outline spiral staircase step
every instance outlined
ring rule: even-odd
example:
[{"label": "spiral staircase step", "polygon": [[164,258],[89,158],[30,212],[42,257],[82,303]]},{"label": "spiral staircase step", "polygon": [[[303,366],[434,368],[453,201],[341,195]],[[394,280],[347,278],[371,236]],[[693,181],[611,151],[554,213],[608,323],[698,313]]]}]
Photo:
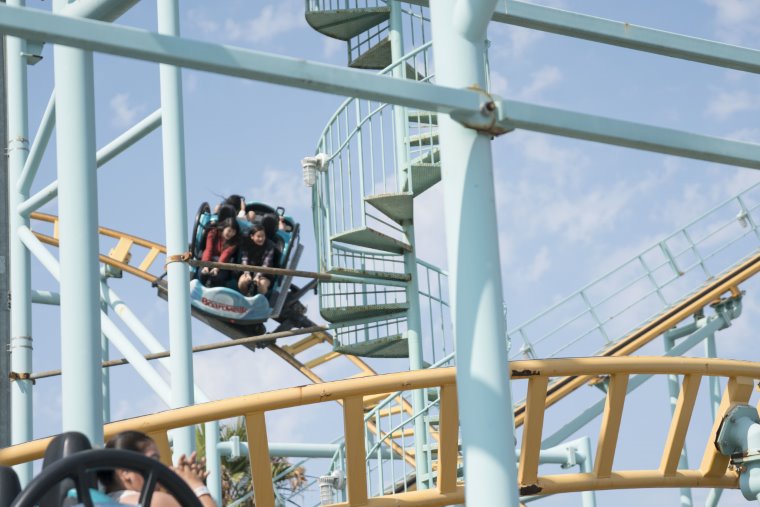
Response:
[{"label": "spiral staircase step", "polygon": [[400,334],[344,345],[334,345],[334,351],[346,354],[365,357],[380,358],[403,358],[409,356],[408,340]]},{"label": "spiral staircase step", "polygon": [[319,310],[324,319],[332,323],[339,323],[362,319],[375,318],[383,317],[405,311],[409,308],[407,303],[385,303],[387,304],[364,305],[341,307],[324,307]]},{"label": "spiral staircase step", "polygon": [[330,238],[332,242],[339,242],[387,252],[401,254],[412,251],[412,247],[408,244],[402,241],[393,238],[368,227],[362,227],[354,229],[335,235]]},{"label": "spiral staircase step", "polygon": [[306,21],[313,28],[323,34],[336,39],[346,41],[389,19],[390,13],[390,7],[370,7],[351,9],[329,10],[314,10],[306,12]]},{"label": "spiral staircase step", "polygon": [[439,136],[437,132],[432,133],[427,133],[410,136],[407,139],[409,146],[414,147],[421,147],[419,146],[428,147],[437,146],[439,142]]},{"label": "spiral staircase step", "polygon": [[400,224],[407,220],[411,220],[413,216],[413,195],[407,191],[402,193],[395,193],[377,194],[365,197],[365,202],[371,205],[391,219]]},{"label": "spiral staircase step", "polygon": [[379,70],[384,68],[391,64],[392,60],[390,39],[386,37],[351,61],[348,66],[354,68]]},{"label": "spiral staircase step", "polygon": [[[412,195],[416,197],[437,183],[441,180],[441,169],[439,163],[420,163],[411,165],[412,175],[412,187],[411,191]],[[403,190],[407,191],[410,189],[406,188]]]}]

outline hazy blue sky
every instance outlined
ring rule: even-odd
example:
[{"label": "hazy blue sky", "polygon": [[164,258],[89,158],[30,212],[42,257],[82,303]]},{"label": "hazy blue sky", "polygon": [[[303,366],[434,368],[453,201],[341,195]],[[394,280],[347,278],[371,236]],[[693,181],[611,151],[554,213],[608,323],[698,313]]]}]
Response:
[{"label": "hazy blue sky", "polygon": [[[758,180],[754,171],[523,132],[514,132],[493,141],[503,278],[511,328]],[[493,23],[489,30],[492,91],[504,97],[760,143],[756,119],[760,104],[760,86],[754,75],[615,48]],[[189,223],[199,202],[234,192],[282,206],[301,222],[305,251],[301,268],[315,267],[309,191],[302,185],[299,159],[313,153],[322,127],[343,98],[190,71],[183,71]],[[202,2],[182,1],[182,35],[345,66],[345,44],[320,35],[306,25],[302,0]],[[753,0],[691,0],[616,2],[597,0],[557,0],[546,4],[640,25],[752,47],[760,34],[760,2]],[[99,171],[100,224],[163,243],[164,235],[160,135],[158,131]],[[100,147],[159,106],[158,65],[104,56],[96,56],[97,141]],[[306,380],[270,353],[228,349],[195,356],[197,382],[212,399],[300,384]],[[642,434],[640,421],[666,420],[667,391],[661,383],[631,397],[622,442],[618,465],[647,466],[657,462],[667,423],[656,422]],[[416,202],[416,231],[420,258],[445,267],[442,203],[439,185]],[[760,318],[756,281],[747,282],[744,315],[717,339],[722,357],[759,360],[754,331]],[[309,409],[271,419],[271,440],[330,442],[337,433],[319,411]],[[113,369],[113,418],[122,418],[162,409],[162,403],[125,367]],[[125,278],[111,284],[159,338],[166,341],[166,306],[145,283]],[[60,361],[57,308],[36,307],[34,371],[56,368]],[[35,435],[46,435],[60,430],[60,381],[42,379],[37,385]],[[43,62],[29,69],[32,134],[51,91],[52,51],[48,46]],[[637,505],[660,498],[676,503],[676,490],[601,493],[600,504]],[[118,23],[155,29],[155,2],[141,2]],[[55,177],[52,144],[33,189],[40,189]],[[199,324],[194,324],[194,344],[218,341],[223,337]],[[56,284],[40,269],[35,270],[33,288],[57,290]],[[551,426],[570,418],[576,406],[551,413]],[[703,452],[704,437],[693,437],[692,464]],[[744,502],[737,492],[726,493],[723,506]],[[49,2],[29,0],[29,7],[49,9]],[[707,406],[694,417],[709,425]],[[315,299],[310,298],[310,316],[319,319]],[[594,438],[598,424],[593,423],[587,433]],[[647,350],[661,353],[660,342]],[[54,202],[44,210],[57,213]]]}]

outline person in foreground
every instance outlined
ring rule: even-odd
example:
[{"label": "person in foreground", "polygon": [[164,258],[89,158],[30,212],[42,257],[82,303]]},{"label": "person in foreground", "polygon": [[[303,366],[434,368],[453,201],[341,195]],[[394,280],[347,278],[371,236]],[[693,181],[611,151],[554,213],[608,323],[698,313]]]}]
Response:
[{"label": "person in foreground", "polygon": [[[134,471],[123,469],[98,471],[98,479],[105,488],[107,494],[114,501],[122,504],[137,505],[144,482],[143,476]],[[195,452],[189,458],[184,455],[180,457],[176,466],[171,468],[194,492],[204,507],[217,507],[204,483],[207,474],[203,460],[197,462]],[[160,457],[157,445],[149,436],[137,431],[127,431],[117,434],[106,443],[106,448],[134,451],[158,460]],[[182,507],[173,496],[157,489],[152,496],[151,507]]]}]

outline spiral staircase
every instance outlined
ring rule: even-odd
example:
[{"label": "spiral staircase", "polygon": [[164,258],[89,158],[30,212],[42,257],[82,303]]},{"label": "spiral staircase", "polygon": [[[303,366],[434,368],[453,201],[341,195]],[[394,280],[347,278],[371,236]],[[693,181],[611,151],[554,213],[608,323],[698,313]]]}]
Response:
[{"label": "spiral staircase", "polygon": [[[437,114],[352,97],[346,100],[329,120],[320,137],[315,152],[323,155],[325,161],[312,191],[319,271],[354,277],[355,283],[319,282],[320,313],[335,331],[334,352],[376,358],[409,357],[410,347],[419,346],[425,368],[456,364],[448,312],[447,277],[443,270],[416,258],[414,236],[414,199],[441,180]],[[741,295],[736,286],[758,271],[755,264],[760,246],[760,233],[753,218],[760,205],[760,188],[754,186],[717,207],[520,326],[509,329],[510,359],[526,358],[632,354],[677,325],[709,315],[708,319],[726,318],[717,328],[722,330],[741,314]],[[347,42],[347,63],[351,67],[423,82],[434,80],[428,9],[416,5],[378,0],[306,0],[306,20],[318,33]],[[434,486],[439,442],[440,391],[426,389],[421,407],[410,392],[398,392],[375,404],[365,405],[366,455],[370,496]],[[551,380],[547,405],[587,383],[606,389],[605,380],[585,378]],[[522,424],[527,401],[520,401],[515,408],[517,425]],[[345,469],[344,452],[337,453],[332,466],[334,471]],[[415,441],[415,423],[421,420],[427,434]],[[422,342],[416,345],[408,340],[419,333]],[[741,270],[746,276],[732,278]],[[421,329],[409,329],[417,322]]]}]

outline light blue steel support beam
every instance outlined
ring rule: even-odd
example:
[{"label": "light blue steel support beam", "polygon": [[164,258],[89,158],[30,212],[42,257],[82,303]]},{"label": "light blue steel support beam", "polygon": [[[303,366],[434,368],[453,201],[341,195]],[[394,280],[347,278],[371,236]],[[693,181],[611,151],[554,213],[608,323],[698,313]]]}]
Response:
[{"label": "light blue steel support beam", "polygon": [[[496,125],[507,130],[516,128],[643,150],[713,162],[757,169],[760,168],[760,145],[736,141],[671,129],[631,122],[509,100],[496,99],[495,104],[497,111]],[[463,121],[468,122],[467,117],[462,117]]]},{"label": "light blue steel support beam", "polygon": [[[111,287],[102,287],[101,298],[121,319],[147,349],[151,353],[159,353],[167,351],[158,340],[144,325]],[[214,498],[221,499],[222,490],[221,479],[221,464],[216,450],[219,434],[219,424],[215,421],[204,424],[204,436],[206,448],[207,469],[209,473],[207,484]],[[201,389],[196,386],[194,392],[196,401],[202,403],[210,400]],[[163,358],[158,361],[168,370],[170,370],[170,359]],[[166,385],[166,393],[171,389]],[[166,398],[167,404],[169,404],[169,398]],[[221,503],[218,499],[216,503]]]},{"label": "light blue steel support beam", "polygon": [[[281,443],[273,442],[269,444],[269,451],[270,457],[290,457],[313,458],[333,458],[339,447],[339,444],[290,443]],[[220,455],[226,457],[244,457],[248,456],[248,443],[240,441],[238,442],[231,442],[220,442],[217,446]]]},{"label": "light blue steel support beam", "polygon": [[206,468],[209,474],[206,482],[212,496],[218,505],[222,505],[222,492],[221,465],[220,456],[218,448],[219,440],[219,425],[218,421],[213,421],[204,424],[204,432],[206,456]]},{"label": "light blue steel support beam", "polygon": [[[512,101],[499,101],[501,118],[479,113],[491,99],[472,91],[405,80],[334,66],[225,46],[164,36],[128,27],[112,26],[94,21],[63,18],[32,9],[21,9],[0,5],[0,30],[6,34],[54,42],[107,53],[165,63],[227,75],[342,95],[348,95],[444,113],[458,112],[459,120],[486,128],[495,125],[503,130],[515,127],[551,133],[722,163],[760,169],[760,146],[753,144],[653,127],[645,132],[640,131],[643,125],[606,119],[552,108],[542,108]],[[606,135],[607,128],[613,128],[613,135]],[[581,127],[567,126],[577,121]]]},{"label": "light blue steel support beam", "polygon": [[[169,397],[170,387],[152,366],[106,314],[101,312],[99,316],[103,332],[124,357],[128,360],[138,374],[159,397],[169,406],[170,399]],[[62,266],[58,261],[33,234],[30,229],[23,227],[18,230],[19,236],[25,245],[35,257],[55,279],[60,280],[61,276]],[[100,353],[100,344],[99,339],[94,348]],[[96,391],[100,393],[101,386],[98,384]],[[98,363],[96,370],[102,369],[100,363]],[[98,413],[98,419],[102,415]],[[102,435],[99,441],[103,441]]]},{"label": "light blue steel support beam", "polygon": [[[721,395],[720,378],[711,376],[708,380],[710,395],[710,408],[713,421],[714,420],[720,404],[722,393]],[[708,335],[705,341],[705,356],[708,358],[717,358],[717,350],[716,348],[715,333]],[[709,492],[705,502],[705,507],[716,507],[722,494],[723,489],[711,489]]]},{"label": "light blue steel support beam", "polygon": [[[579,445],[578,450],[581,455],[585,455],[587,458],[581,464],[581,472],[591,474],[593,471],[593,462],[590,438],[588,437],[584,437],[578,441]],[[582,497],[582,503],[583,507],[596,507],[595,491],[585,491],[581,493]]]},{"label": "light blue steel support beam", "polygon": [[39,167],[39,165],[47,147],[55,125],[55,96],[53,91],[50,98],[34,139],[22,173],[17,184],[17,189],[19,193],[28,195],[32,183]]},{"label": "light blue steel support beam", "polygon": [[[407,334],[410,370],[420,370],[425,368],[422,343],[422,323],[420,307],[420,301],[414,227],[412,221],[404,221],[403,228],[408,242],[413,248],[412,252],[405,252],[404,257],[404,268],[406,273],[411,273],[412,279],[407,283],[406,294],[408,304],[407,315]],[[433,486],[432,481],[430,464],[425,451],[428,440],[428,427],[424,417],[418,415],[415,419],[415,455],[421,458],[416,460],[416,476],[423,479],[418,482],[418,489],[426,489]],[[412,392],[412,402],[414,413],[421,414],[426,407],[424,390],[419,389]]]},{"label": "light blue steel support beam", "polygon": [[[518,506],[513,428],[507,426],[512,405],[509,382],[503,302],[490,137],[464,127],[446,116],[440,116],[439,123],[446,229],[452,316],[457,354],[457,386],[466,482],[465,500],[467,505],[494,505],[513,507]],[[475,84],[485,89],[485,32],[473,33],[474,28],[486,26],[495,6],[495,1],[437,0],[430,6],[437,81],[442,85],[463,88]],[[472,16],[468,26],[457,25],[456,16]]]},{"label": "light blue steel support beam", "polygon": [[57,306],[60,305],[60,294],[48,291],[32,291],[32,302],[36,304],[40,304]]},{"label": "light blue steel support beam", "polygon": [[[161,110],[159,108],[102,148],[96,153],[96,165],[99,168],[118,155],[152,132],[161,125]],[[18,207],[19,213],[26,215],[38,209],[55,198],[58,194],[58,182],[54,181],[25,201]]]},{"label": "light blue steel support beam", "polygon": [[[180,68],[162,64],[160,68],[161,104],[163,118],[162,133],[167,258],[183,254],[187,249],[188,241],[186,229],[187,212],[184,152],[183,101]],[[171,357],[172,408],[193,405],[193,395],[192,334],[190,320],[189,277],[187,266],[179,262],[171,262],[167,265],[169,337]],[[179,9],[178,0],[163,0],[158,3],[158,32],[174,36],[179,36]],[[174,455],[190,454],[195,446],[194,431],[192,426],[174,431]]]},{"label": "light blue steel support beam", "polygon": [[[709,380],[710,392],[710,407],[713,420],[715,419],[721,401],[722,393],[719,378],[711,376]],[[718,358],[715,339],[715,335],[711,334],[706,338],[705,347],[705,355],[709,358]]]},{"label": "light blue steel support beam", "polygon": [[33,9],[19,9],[0,5],[0,32],[117,55],[141,59],[221,74],[345,96],[352,96],[427,110],[447,113],[456,110],[478,111],[484,102],[483,98],[472,91],[438,86],[369,73],[363,71],[211,43],[168,36],[134,28],[113,25],[87,20],[64,18]]},{"label": "light blue steel support beam", "polygon": [[[107,291],[101,293],[101,297],[111,309],[113,309],[123,322],[148,350],[152,354],[167,352],[160,342],[139,319],[111,287],[107,287]],[[200,388],[195,387],[194,394],[197,402],[203,403],[210,400]],[[157,361],[169,372],[171,368],[171,360],[168,358],[162,358]]]},{"label": "light blue steel support beam", "polygon": [[[561,443],[602,413],[606,399],[602,399],[582,412],[573,420],[542,441],[542,448],[551,447]],[[665,356],[674,357],[682,355],[697,345],[708,336],[731,324],[725,319],[729,316],[716,315],[707,319],[706,325],[680,343],[674,346]],[[628,394],[649,379],[653,375],[635,375],[629,381],[627,390]],[[735,314],[733,318],[739,317]]]},{"label": "light blue steel support beam", "polygon": [[[408,243],[412,246],[412,251],[404,253],[405,272],[411,274],[411,280],[405,283],[405,289],[408,306],[407,313],[407,336],[409,352],[409,370],[419,370],[424,368],[417,268],[413,221],[406,221],[402,227]],[[395,104],[393,111],[397,192],[401,192],[404,187],[413,188],[405,181],[411,178],[411,169],[408,165],[407,128],[406,107]],[[389,38],[391,46],[391,58],[394,63],[400,60],[404,57],[402,6],[398,0],[390,0]],[[416,456],[429,456],[425,452],[428,429],[423,417],[415,417],[415,437],[414,441]],[[422,490],[432,485],[429,459],[416,459],[417,487]],[[412,394],[412,404],[414,413],[420,414],[425,407],[424,390],[415,390]],[[393,76],[397,79],[406,79],[406,65],[397,65],[393,70]]]},{"label": "light blue steel support beam", "polygon": [[760,73],[760,52],[754,49],[743,48],[727,44],[658,30],[630,24],[518,1],[507,0],[506,11],[502,8],[492,16],[495,21],[587,40],[713,65],[756,73]]},{"label": "light blue steel support beam", "polygon": [[113,21],[117,19],[131,8],[138,3],[139,0],[88,0],[87,2],[79,1],[70,3],[63,8],[62,13],[67,16],[85,18],[96,19],[102,21]]},{"label": "light blue steel support beam", "polygon": [[[104,422],[111,422],[110,407],[110,368],[102,368],[102,386],[103,408],[103,418]],[[109,360],[109,340],[105,333],[101,333],[101,360],[105,362]],[[101,279],[100,287],[101,293],[107,290],[108,286],[107,282],[107,278],[104,273]],[[102,314],[108,316],[108,305],[101,297],[100,305]]]},{"label": "light blue steel support beam", "polygon": [[[672,417],[675,413],[676,407],[680,391],[680,385],[678,375],[668,375],[668,381],[669,403]],[[683,507],[692,507],[693,501],[690,488],[680,488],[680,505]],[[688,461],[688,454],[685,444],[682,448],[678,466],[679,469],[685,470],[689,468]],[[664,341],[666,355],[671,352],[675,344],[673,339],[665,334]]]},{"label": "light blue steel support beam", "polygon": [[[582,473],[592,473],[593,469],[593,461],[591,447],[590,438],[587,436],[571,441],[565,442],[549,449],[541,449],[539,456],[539,464],[558,464],[563,466],[563,468],[568,468],[577,464]],[[582,494],[582,503],[583,507],[596,507],[595,495],[595,491],[584,491]],[[545,497],[537,496],[523,497],[520,500],[525,504]],[[516,451],[518,458],[520,454],[520,448]]]},{"label": "light blue steel support beam", "polygon": [[[54,64],[57,124],[56,139],[58,174],[60,189],[59,201],[61,316],[61,369],[65,372],[62,376],[62,431],[81,431],[93,442],[103,442],[102,399],[101,387],[102,381],[100,350],[101,324],[98,313],[91,310],[99,307],[98,212],[97,199],[93,58],[92,52],[76,48],[56,45],[54,49]],[[54,0],[54,10],[59,11],[67,4],[66,0]]]},{"label": "light blue steel support beam", "polygon": [[[9,247],[10,260],[11,326],[10,350],[11,354],[11,372],[27,374],[32,372],[31,270],[29,253],[15,233],[18,228],[28,226],[29,221],[14,211],[28,196],[18,191],[18,185],[28,154],[28,121],[27,64],[24,57],[26,41],[13,37],[8,37],[5,44],[6,54],[7,125],[8,143],[7,147],[8,161]],[[20,444],[33,438],[32,384],[30,380],[17,379],[11,383],[11,444]],[[23,486],[32,479],[32,463],[15,466]],[[24,0],[6,0],[9,5],[24,7]]]},{"label": "light blue steel support beam", "polygon": [[[515,0],[500,0],[492,18],[496,22],[505,23],[528,28],[651,53],[728,68],[760,74],[760,51],[728,44],[649,28],[618,21],[611,20]],[[408,0],[412,4],[428,6],[429,0]]]}]

